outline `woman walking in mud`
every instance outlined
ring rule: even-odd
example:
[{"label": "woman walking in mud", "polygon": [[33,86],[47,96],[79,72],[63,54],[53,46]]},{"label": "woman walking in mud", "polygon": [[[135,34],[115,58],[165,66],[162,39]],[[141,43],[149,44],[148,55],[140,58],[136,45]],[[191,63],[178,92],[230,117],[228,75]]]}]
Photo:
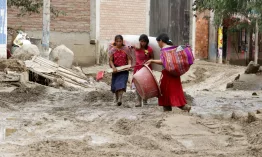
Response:
[{"label": "woman walking in mud", "polygon": [[[134,74],[142,68],[144,63],[150,59],[153,59],[153,51],[151,47],[149,45],[148,47],[149,41],[149,39],[147,35],[143,34],[139,37],[139,43],[140,41],[139,47],[133,47],[135,48],[136,64],[135,68],[134,69]],[[141,107],[142,105],[142,103],[145,104],[145,105],[147,104],[147,100],[143,100],[143,102],[142,101],[142,99],[136,90],[137,96],[137,102],[136,107]],[[132,87],[133,89],[135,88],[134,83],[132,83]],[[153,68],[149,65],[149,66],[151,69]]]},{"label": "woman walking in mud", "polygon": [[120,35],[116,35],[115,38],[113,45],[113,46],[109,51],[110,58],[109,61],[110,65],[113,70],[111,86],[111,90],[114,94],[115,93],[117,105],[120,106],[122,105],[122,98],[123,94],[126,90],[127,83],[128,79],[129,72],[128,70],[124,71],[117,71],[116,67],[124,66],[125,65],[130,65],[131,67],[131,59],[130,52],[129,48],[124,45],[123,42],[123,37]]},{"label": "woman walking in mud", "polygon": [[[162,94],[158,99],[159,105],[162,106],[164,111],[172,111],[172,107],[177,107],[183,110],[185,110],[189,112],[191,108],[187,103],[183,92],[181,81],[179,76],[174,76],[169,73],[166,69],[162,69],[162,76],[160,82],[160,86],[161,94]],[[163,50],[172,46],[169,45],[173,45],[167,34],[160,34],[156,39],[160,48]],[[145,63],[149,65],[152,63],[163,65],[163,58],[162,51],[160,55],[160,60],[149,60]]]}]

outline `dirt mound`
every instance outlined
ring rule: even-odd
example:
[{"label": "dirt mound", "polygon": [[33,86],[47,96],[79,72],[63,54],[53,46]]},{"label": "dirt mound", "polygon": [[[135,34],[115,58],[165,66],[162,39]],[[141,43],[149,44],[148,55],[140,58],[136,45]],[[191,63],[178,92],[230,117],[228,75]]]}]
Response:
[{"label": "dirt mound", "polygon": [[258,121],[251,123],[244,127],[246,128],[244,129],[248,137],[248,141],[250,145],[249,150],[249,154],[256,157],[261,157],[262,155],[262,130],[261,132],[262,125],[262,121]]},{"label": "dirt mound", "polygon": [[155,141],[150,138],[149,138],[142,136],[137,135],[132,137],[129,140],[130,143],[135,146],[138,146],[143,149],[150,150],[155,150],[160,149],[160,148],[156,141]]},{"label": "dirt mound", "polygon": [[23,72],[27,70],[27,69],[24,63],[21,61],[14,59],[2,60],[1,58],[0,63],[0,71],[4,71],[6,69],[10,69],[12,71]]},{"label": "dirt mound", "polygon": [[123,98],[123,102],[131,102],[129,101],[134,102],[136,101],[136,94],[133,92],[129,91],[125,93],[124,92]]},{"label": "dirt mound", "polygon": [[201,82],[205,80],[205,76],[204,73],[208,71],[206,70],[208,69],[197,67],[195,72],[194,73],[194,74],[196,77],[195,83],[197,83]]},{"label": "dirt mound", "polygon": [[99,102],[97,101],[106,102],[110,102],[114,100],[114,96],[113,93],[112,93],[109,91],[92,91],[86,94],[88,95],[84,98],[84,101],[91,102]]},{"label": "dirt mound", "polygon": [[245,127],[245,130],[247,134],[249,139],[249,143],[253,145],[261,145],[262,147],[262,133],[261,129],[262,127],[262,123],[261,121],[258,121],[254,122],[250,124]]},{"label": "dirt mound", "polygon": [[174,140],[171,135],[167,134],[164,134],[161,132],[155,135],[155,136],[160,139],[166,141],[170,141]]},{"label": "dirt mound", "polygon": [[25,87],[26,86],[22,86],[9,93],[0,93],[1,100],[4,101],[11,103],[15,103],[32,102],[36,102],[40,100],[41,100],[41,98],[45,93],[45,91],[46,87],[42,86],[37,86],[33,88]]},{"label": "dirt mound", "polygon": [[[84,104],[90,106],[90,105],[95,106],[103,106],[114,105],[115,98],[115,94],[108,90],[98,90],[96,91],[92,91],[85,94],[83,100]],[[134,104],[136,101],[136,96],[134,92],[130,91],[127,91],[129,92],[123,94],[123,105],[121,106],[127,107],[129,108],[134,106]]]},{"label": "dirt mound", "polygon": [[125,119],[121,119],[117,121],[112,128],[112,130],[121,135],[130,135],[134,132],[135,128],[135,122],[133,120]]},{"label": "dirt mound", "polygon": [[[95,156],[106,157],[123,156],[128,157],[137,156],[137,155],[127,152],[120,152],[116,150],[114,151],[115,150],[110,151],[101,149],[94,149],[89,145],[88,145],[86,140],[82,141],[78,140],[54,140],[52,141],[43,141],[29,145],[30,149],[30,150],[21,154],[21,156],[28,157],[36,156],[39,157],[53,156],[62,157],[71,157],[86,156],[90,156],[97,157]],[[115,145],[113,144],[109,144],[109,148],[112,149],[117,149],[114,147],[119,145],[120,144]],[[123,144],[124,147],[127,144]]]},{"label": "dirt mound", "polygon": [[[86,143],[75,140],[68,140],[64,141],[56,140],[50,141],[46,140],[48,141],[43,141],[36,143],[30,145],[30,150],[22,155],[23,156],[36,156],[40,157],[51,156],[80,156],[89,154],[90,153],[85,153],[83,152],[88,152],[92,150],[93,149],[87,146],[86,147]],[[78,153],[79,151],[84,153]]]},{"label": "dirt mound", "polygon": [[1,100],[0,101],[0,111],[15,111],[15,110],[12,105],[11,103]]}]

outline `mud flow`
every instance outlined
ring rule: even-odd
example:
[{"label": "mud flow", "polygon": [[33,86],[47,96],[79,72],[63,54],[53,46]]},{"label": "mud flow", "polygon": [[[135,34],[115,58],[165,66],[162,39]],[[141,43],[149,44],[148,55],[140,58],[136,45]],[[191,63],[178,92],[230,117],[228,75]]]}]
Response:
[{"label": "mud flow", "polygon": [[[192,108],[190,114],[174,107],[172,112],[164,112],[158,104],[157,98],[148,99],[148,104],[141,107],[135,107],[136,102],[136,93],[130,89],[130,80],[121,106],[116,106],[114,94],[110,92],[111,75],[106,74],[104,79],[99,82],[95,81],[95,72],[104,66],[87,67],[84,71],[88,71],[88,90],[83,90],[64,88],[56,88],[37,84],[32,82],[24,84],[14,83],[0,83],[0,156],[11,157],[19,156],[30,157],[73,157],[88,156],[111,157],[115,156],[130,157],[203,157],[262,157],[262,121],[260,109],[262,108],[262,93],[260,89],[242,89],[226,88],[228,83],[234,83],[246,85],[244,73],[245,67],[225,65],[219,65],[202,61],[197,61],[186,74],[181,77],[187,102]],[[153,72],[159,81],[162,74],[158,72]],[[235,79],[240,73],[240,80]],[[262,83],[258,80],[257,84]]]}]

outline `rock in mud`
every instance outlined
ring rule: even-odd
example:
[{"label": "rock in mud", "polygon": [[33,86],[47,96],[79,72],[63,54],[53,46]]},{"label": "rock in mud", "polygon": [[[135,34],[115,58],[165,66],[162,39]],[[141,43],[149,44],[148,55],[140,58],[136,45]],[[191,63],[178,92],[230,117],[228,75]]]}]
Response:
[{"label": "rock in mud", "polygon": [[188,105],[193,106],[195,106],[194,102],[194,98],[190,95],[185,92],[184,93],[185,97]]},{"label": "rock in mud", "polygon": [[228,83],[226,87],[228,89],[229,88],[233,88],[234,84],[231,82],[232,83]]},{"label": "rock in mud", "polygon": [[248,65],[246,70],[245,71],[246,74],[253,74],[257,73],[260,67],[260,65],[259,64],[255,64],[252,60]]},{"label": "rock in mud", "polygon": [[262,114],[262,109],[258,109],[260,110],[257,110],[257,114]]},{"label": "rock in mud", "polygon": [[255,91],[254,93],[253,91],[252,96],[258,96],[258,95]]},{"label": "rock in mud", "polygon": [[240,78],[240,74],[239,74],[235,77],[235,81],[239,80]]},{"label": "rock in mud", "polygon": [[68,68],[71,68],[73,63],[74,58],[74,54],[73,51],[72,51],[64,45],[61,45],[57,47],[49,54],[49,59],[54,62],[61,66]]},{"label": "rock in mud", "polygon": [[33,56],[37,56],[40,55],[40,52],[37,46],[32,44],[25,44],[27,45],[23,45],[22,47],[17,48],[14,52],[14,53],[11,58],[13,59],[17,59],[25,61],[27,60],[31,60]]},{"label": "rock in mud", "polygon": [[247,118],[248,123],[251,123],[257,120],[257,118],[255,114],[256,113],[249,112],[248,115],[248,120]]},{"label": "rock in mud", "polygon": [[258,71],[258,72],[262,72],[262,68],[261,65]]},{"label": "rock in mud", "polygon": [[248,114],[246,112],[240,111],[233,111],[231,117],[233,119],[239,119],[248,117]]}]

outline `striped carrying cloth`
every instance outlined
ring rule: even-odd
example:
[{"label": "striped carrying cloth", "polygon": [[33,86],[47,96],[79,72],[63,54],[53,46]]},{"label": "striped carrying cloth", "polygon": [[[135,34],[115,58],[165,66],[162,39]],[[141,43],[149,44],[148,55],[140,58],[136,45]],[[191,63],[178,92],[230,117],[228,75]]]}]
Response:
[{"label": "striped carrying cloth", "polygon": [[170,47],[161,49],[160,59],[162,60],[164,68],[173,75],[176,76],[180,76],[187,72],[194,61],[194,57],[191,49],[190,46],[172,46]]}]

